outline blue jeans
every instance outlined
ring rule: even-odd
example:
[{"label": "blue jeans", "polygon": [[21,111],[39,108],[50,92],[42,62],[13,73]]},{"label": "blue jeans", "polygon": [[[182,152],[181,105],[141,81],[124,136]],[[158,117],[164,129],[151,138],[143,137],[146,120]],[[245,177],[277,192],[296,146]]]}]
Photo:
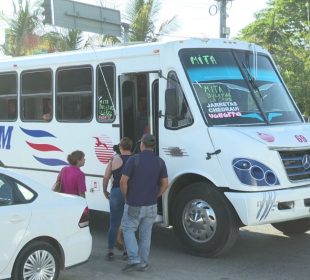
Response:
[{"label": "blue jeans", "polygon": [[[157,204],[149,206],[140,206],[136,207],[125,204],[123,217],[122,220],[122,226],[123,234],[128,256],[128,264],[141,263],[147,263],[150,250],[152,229],[157,213]],[[135,233],[139,227],[139,243],[137,241]]]},{"label": "blue jeans", "polygon": [[115,246],[117,238],[118,230],[118,229],[121,223],[122,215],[123,217],[124,205],[125,203],[123,195],[119,187],[115,187],[111,189],[110,194],[110,225],[108,235],[108,249],[112,251]]}]

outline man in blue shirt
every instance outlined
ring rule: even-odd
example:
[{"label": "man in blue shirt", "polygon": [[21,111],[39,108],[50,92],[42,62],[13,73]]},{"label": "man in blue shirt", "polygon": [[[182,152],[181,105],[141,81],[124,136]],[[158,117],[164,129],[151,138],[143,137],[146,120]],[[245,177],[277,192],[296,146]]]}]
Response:
[{"label": "man in blue shirt", "polygon": [[[148,258],[150,249],[152,229],[157,213],[157,198],[163,194],[168,189],[168,177],[165,162],[160,158],[154,155],[153,150],[157,141],[154,136],[150,134],[145,134],[142,138],[140,144],[140,153],[129,158],[123,170],[120,185],[121,189],[126,201],[122,222],[123,234],[128,256],[128,263],[122,271],[127,272],[136,270],[145,271],[148,267]],[[139,227],[139,244],[138,244],[135,233]]]}]

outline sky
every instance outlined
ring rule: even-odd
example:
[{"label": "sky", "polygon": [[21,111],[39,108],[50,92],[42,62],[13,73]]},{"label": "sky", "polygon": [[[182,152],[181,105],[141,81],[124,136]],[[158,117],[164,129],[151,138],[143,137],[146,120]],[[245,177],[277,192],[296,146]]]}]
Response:
[{"label": "sky", "polygon": [[[170,19],[174,16],[177,16],[177,29],[167,36],[162,39],[166,40],[188,37],[200,37],[219,38],[219,34],[220,16],[218,10],[216,14],[216,5],[219,3],[218,0],[161,0],[161,8],[157,22],[158,26],[163,22]],[[267,0],[230,0],[227,5],[227,12],[228,16],[226,24],[230,29],[230,38],[236,36],[240,30],[246,26],[254,20],[254,14],[267,7]],[[128,0],[80,0],[77,2],[82,2],[119,10],[121,11],[121,20],[123,21]],[[0,12],[2,11],[7,15],[12,14],[12,0],[1,0],[0,8]],[[4,40],[4,33],[5,25],[0,22],[0,44],[3,44]],[[210,11],[215,15],[210,15]]]}]

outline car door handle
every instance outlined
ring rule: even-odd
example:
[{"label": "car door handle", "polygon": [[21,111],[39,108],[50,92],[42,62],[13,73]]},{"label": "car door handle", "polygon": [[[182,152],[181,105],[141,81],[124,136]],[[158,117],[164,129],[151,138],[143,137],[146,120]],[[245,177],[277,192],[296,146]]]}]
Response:
[{"label": "car door handle", "polygon": [[16,215],[16,216],[11,217],[10,222],[15,223],[21,222],[24,221],[24,218],[21,216]]}]

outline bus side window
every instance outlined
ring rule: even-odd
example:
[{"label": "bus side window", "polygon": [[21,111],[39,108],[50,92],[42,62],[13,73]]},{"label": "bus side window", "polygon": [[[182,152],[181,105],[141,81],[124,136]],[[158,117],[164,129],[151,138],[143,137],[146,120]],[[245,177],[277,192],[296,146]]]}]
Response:
[{"label": "bus side window", "polygon": [[[21,119],[24,121],[50,121],[53,115],[50,115],[48,119],[46,115],[45,119],[44,116],[46,114],[45,110],[47,106],[48,100],[52,101],[52,71],[49,69],[41,69],[37,70],[25,71],[21,73]],[[52,111],[52,105],[50,102],[50,108]]]},{"label": "bus side window", "polygon": [[92,67],[83,65],[84,66],[61,68],[57,70],[56,79],[56,116],[58,121],[73,122],[87,122],[91,121],[93,114],[93,108],[92,104],[93,96],[93,74]]},{"label": "bus side window", "polygon": [[[176,73],[172,71],[168,73],[167,85],[167,89],[175,89],[171,91],[167,90],[165,94],[174,94],[175,102],[166,102],[165,125],[169,129],[178,129],[183,127],[188,126],[193,123],[193,117],[182,89],[176,74]],[[166,96],[166,100],[171,99],[171,96]],[[173,109],[166,106],[172,106],[177,106]],[[173,111],[175,112],[173,115],[168,113]]]},{"label": "bus side window", "polygon": [[0,73],[0,120],[9,121],[15,121],[17,118],[17,74],[14,72],[11,72],[7,73]]},{"label": "bus side window", "polygon": [[97,84],[96,88],[97,94],[96,112],[97,122],[110,122],[114,120],[115,114],[114,109],[115,111],[115,69],[114,65],[110,64],[100,64],[97,68],[96,74],[97,76]]}]

